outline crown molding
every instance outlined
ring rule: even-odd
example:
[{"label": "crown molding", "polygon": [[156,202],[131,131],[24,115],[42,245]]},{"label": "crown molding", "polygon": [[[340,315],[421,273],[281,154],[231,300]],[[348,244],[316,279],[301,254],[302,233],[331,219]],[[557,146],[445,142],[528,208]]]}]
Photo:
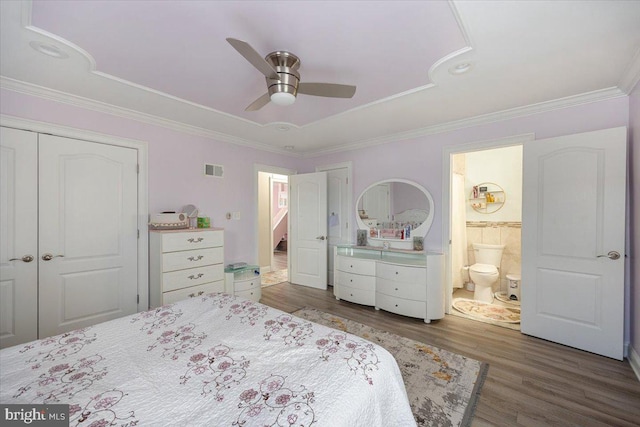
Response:
[{"label": "crown molding", "polygon": [[265,151],[293,157],[300,157],[300,154],[290,152],[261,143],[206,129],[172,120],[94,100],[60,91],[2,76],[0,76],[0,88],[61,103],[72,106],[90,110],[161,127],[189,134],[208,138]]},{"label": "crown molding", "polygon": [[2,76],[0,76],[0,88],[99,112],[158,126],[193,135],[200,136],[291,157],[316,157],[346,151],[350,151],[401,140],[411,139],[423,136],[453,131],[461,129],[515,118],[528,116],[564,108],[626,96],[628,94],[619,88],[614,87],[510,109],[412,130],[354,142],[345,145],[303,153],[293,153],[261,143],[206,129],[132,110],[20,81]]},{"label": "crown molding", "polygon": [[528,105],[458,120],[408,131],[365,140],[358,141],[348,145],[306,153],[303,157],[315,157],[344,151],[348,151],[365,148],[401,140],[412,139],[423,136],[454,131],[461,129],[512,119],[585,104],[627,96],[627,94],[617,87],[613,87],[581,94]]}]

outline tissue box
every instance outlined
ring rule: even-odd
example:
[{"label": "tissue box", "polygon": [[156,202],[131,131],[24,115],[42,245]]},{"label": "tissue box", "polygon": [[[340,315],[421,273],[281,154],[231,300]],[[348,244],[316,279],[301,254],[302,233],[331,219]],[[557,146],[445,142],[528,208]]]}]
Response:
[{"label": "tissue box", "polygon": [[198,217],[197,220],[197,228],[210,228],[210,218],[208,217]]}]

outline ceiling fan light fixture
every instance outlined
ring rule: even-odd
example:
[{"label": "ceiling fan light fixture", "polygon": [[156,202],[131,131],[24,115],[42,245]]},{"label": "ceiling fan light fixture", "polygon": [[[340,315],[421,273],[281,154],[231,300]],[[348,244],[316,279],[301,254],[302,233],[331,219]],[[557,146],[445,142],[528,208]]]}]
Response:
[{"label": "ceiling fan light fixture", "polygon": [[296,98],[293,94],[285,92],[276,92],[270,95],[270,101],[279,106],[288,106],[294,103]]}]

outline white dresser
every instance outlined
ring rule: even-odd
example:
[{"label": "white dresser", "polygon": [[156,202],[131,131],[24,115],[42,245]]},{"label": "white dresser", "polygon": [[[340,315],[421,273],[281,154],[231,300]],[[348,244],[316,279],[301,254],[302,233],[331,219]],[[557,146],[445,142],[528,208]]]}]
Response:
[{"label": "white dresser", "polygon": [[444,306],[443,255],[439,253],[392,250],[384,250],[380,248],[339,245],[334,250],[334,254],[336,269],[334,275],[334,294],[338,300],[344,300],[411,317],[422,318],[426,323],[444,317]]},{"label": "white dresser", "polygon": [[261,297],[261,284],[260,267],[256,265],[248,265],[238,269],[225,268],[225,292],[252,300],[258,302]]},{"label": "white dresser", "polygon": [[206,229],[170,230],[150,230],[149,251],[150,260],[149,264],[150,272],[150,307],[154,308],[180,300],[201,295],[212,292],[224,292],[225,288],[224,279],[224,230],[219,228],[210,228]]}]

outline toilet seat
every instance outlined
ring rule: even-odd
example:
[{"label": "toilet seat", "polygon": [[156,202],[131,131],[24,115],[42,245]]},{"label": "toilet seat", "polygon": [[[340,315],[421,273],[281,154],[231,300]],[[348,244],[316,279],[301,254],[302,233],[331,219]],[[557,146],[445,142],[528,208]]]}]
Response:
[{"label": "toilet seat", "polygon": [[488,264],[484,264],[476,263],[476,264],[471,265],[470,270],[480,274],[489,275],[491,275],[499,272],[496,266]]}]

